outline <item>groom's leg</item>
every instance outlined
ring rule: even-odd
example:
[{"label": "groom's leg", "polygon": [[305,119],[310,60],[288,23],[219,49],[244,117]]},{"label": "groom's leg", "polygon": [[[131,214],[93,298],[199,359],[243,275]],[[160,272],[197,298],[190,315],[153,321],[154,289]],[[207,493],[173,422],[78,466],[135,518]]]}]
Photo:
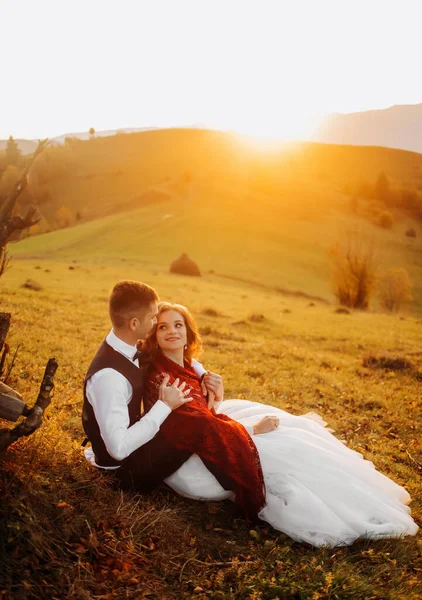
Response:
[{"label": "groom's leg", "polygon": [[116,472],[116,476],[122,488],[142,492],[147,492],[151,491],[160,485],[164,479],[179,469],[191,456],[191,452],[177,449],[159,434],[145,445],[140,447],[124,460],[122,464]]}]

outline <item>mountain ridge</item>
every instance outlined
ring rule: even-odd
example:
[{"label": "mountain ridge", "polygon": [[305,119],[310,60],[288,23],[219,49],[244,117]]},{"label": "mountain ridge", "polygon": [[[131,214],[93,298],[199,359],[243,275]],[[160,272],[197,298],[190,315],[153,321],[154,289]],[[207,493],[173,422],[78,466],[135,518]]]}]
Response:
[{"label": "mountain ridge", "polygon": [[[379,146],[422,153],[422,103],[417,104],[397,105],[382,109],[374,109],[350,113],[332,113],[326,116],[313,132],[304,141],[349,145]],[[151,127],[137,127],[103,130],[95,133],[95,137],[106,137],[118,134],[124,134],[172,128],[173,127]],[[83,140],[90,139],[91,135],[87,132],[74,132],[62,134],[50,139],[51,144],[63,144],[66,138],[75,138]],[[35,151],[37,140],[20,138],[15,140],[24,155]],[[0,140],[0,152],[6,148],[7,140]],[[199,127],[195,125],[174,127],[178,129],[190,128],[194,129]]]},{"label": "mountain ridge", "polygon": [[327,116],[311,137],[313,141],[328,143],[354,145],[379,146],[422,153],[422,103],[410,105],[394,105],[388,108],[351,113],[334,113]]}]

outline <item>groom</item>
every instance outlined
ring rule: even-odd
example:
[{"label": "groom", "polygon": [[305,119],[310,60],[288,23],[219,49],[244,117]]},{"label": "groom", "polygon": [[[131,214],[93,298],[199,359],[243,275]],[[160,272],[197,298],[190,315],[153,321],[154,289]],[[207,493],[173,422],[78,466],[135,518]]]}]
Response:
[{"label": "groom", "polygon": [[[86,374],[84,389],[84,399],[82,419],[85,433],[92,446],[85,450],[85,456],[94,466],[114,472],[121,486],[143,492],[150,491],[178,469],[190,457],[190,453],[175,449],[159,433],[160,426],[172,411],[191,401],[188,389],[176,379],[172,386],[167,386],[168,378],[164,380],[159,389],[159,400],[147,414],[142,417],[140,411],[144,380],[144,372],[139,367],[137,341],[145,339],[156,322],[158,294],[151,286],[135,281],[120,281],[114,286],[109,299],[109,311],[112,328],[98,350]],[[221,379],[218,375],[206,372],[200,363],[194,361],[193,365],[198,375],[203,376],[210,394],[216,393],[216,401],[222,388]]]}]

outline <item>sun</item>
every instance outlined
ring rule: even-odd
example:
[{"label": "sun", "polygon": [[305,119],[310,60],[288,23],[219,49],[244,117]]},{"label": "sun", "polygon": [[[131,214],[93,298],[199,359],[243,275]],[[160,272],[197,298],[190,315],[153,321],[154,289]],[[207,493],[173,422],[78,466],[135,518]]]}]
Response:
[{"label": "sun", "polygon": [[285,110],[275,115],[265,115],[263,111],[257,114],[242,115],[232,119],[230,124],[224,128],[229,130],[234,133],[239,134],[244,142],[264,149],[269,149],[279,147],[282,143],[294,141],[301,141],[311,139],[313,133],[321,121],[321,116],[295,112],[292,110]]},{"label": "sun", "polygon": [[292,141],[305,139],[311,135],[313,130],[316,125],[316,118],[301,114],[288,111],[273,117],[267,117],[263,115],[244,123],[238,123],[237,131],[257,139],[261,139],[267,141]]}]

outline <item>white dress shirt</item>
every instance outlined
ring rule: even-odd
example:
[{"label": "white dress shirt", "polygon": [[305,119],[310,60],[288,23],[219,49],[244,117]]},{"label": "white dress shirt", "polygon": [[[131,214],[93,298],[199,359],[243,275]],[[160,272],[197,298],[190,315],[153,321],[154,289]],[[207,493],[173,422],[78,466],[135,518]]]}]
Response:
[{"label": "white dress shirt", "polygon": [[[109,454],[115,459],[121,461],[150,440],[156,435],[161,425],[171,412],[171,408],[159,399],[147,414],[130,427],[128,406],[132,398],[133,388],[129,381],[119,372],[111,368],[105,368],[94,374],[87,382],[86,391],[87,399],[92,406],[104,443]],[[112,329],[106,338],[106,342],[114,349],[131,361],[137,350],[136,346],[131,346],[116,336]],[[85,451],[85,457],[96,467],[94,451],[89,446]],[[201,363],[194,360],[192,365],[199,376],[206,372]],[[100,467],[110,469],[115,469],[120,467]],[[139,367],[137,358],[133,364]]]}]

